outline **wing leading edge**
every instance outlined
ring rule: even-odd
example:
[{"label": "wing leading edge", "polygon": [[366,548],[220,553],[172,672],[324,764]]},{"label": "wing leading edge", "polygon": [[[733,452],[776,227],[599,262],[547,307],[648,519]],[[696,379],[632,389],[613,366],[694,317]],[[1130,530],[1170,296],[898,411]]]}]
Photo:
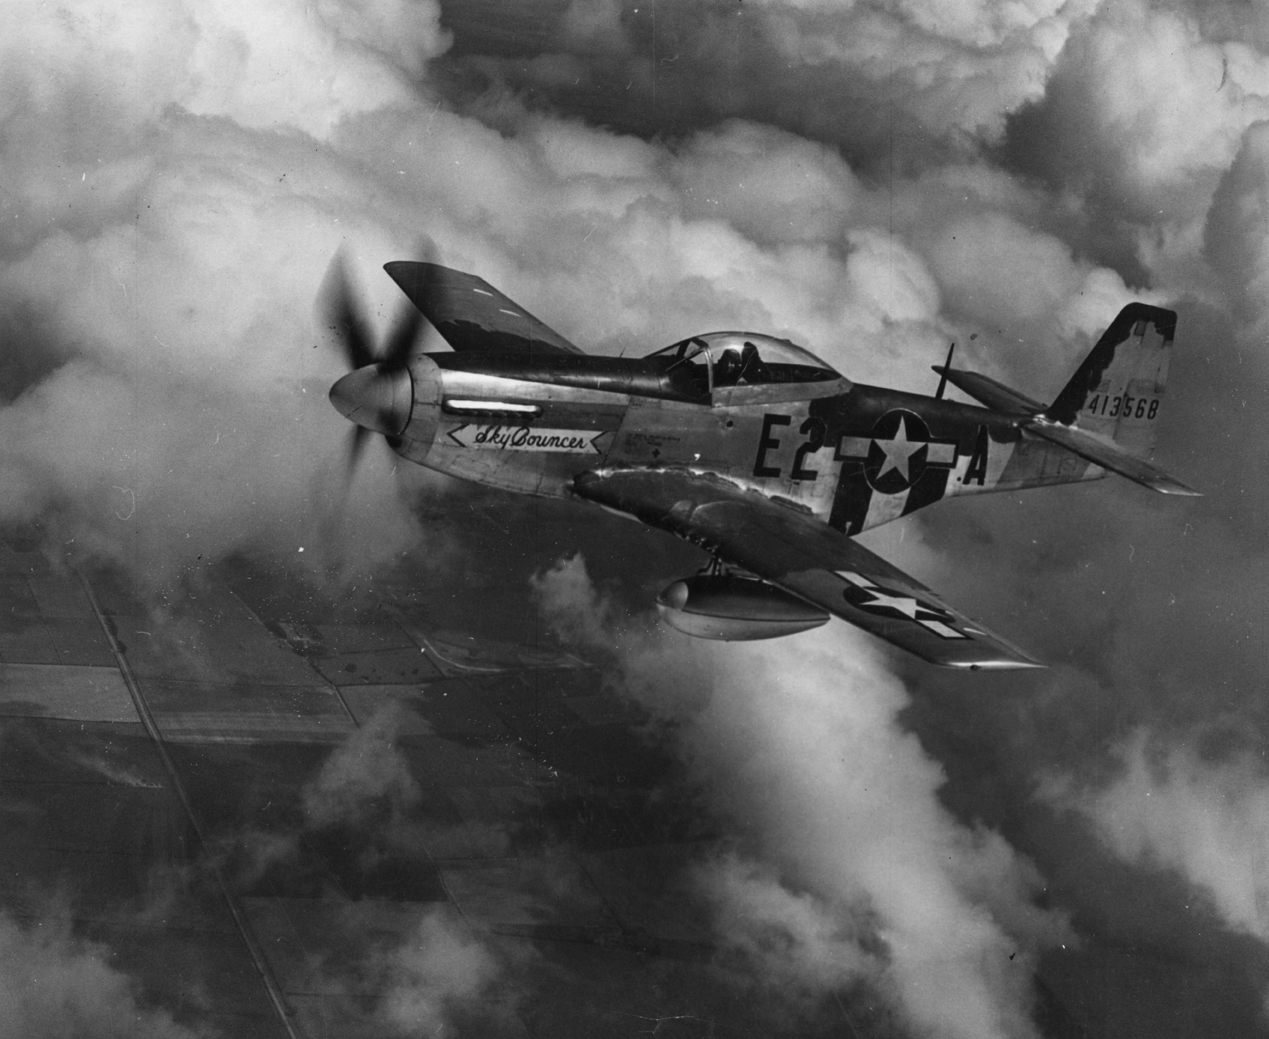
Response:
[{"label": "wing leading edge", "polygon": [[433,324],[455,351],[565,353],[580,355],[583,351],[479,277],[436,264],[413,261],[393,261],[384,265],[384,269],[421,313]]},{"label": "wing leading edge", "polygon": [[947,605],[926,587],[843,534],[809,517],[713,475],[671,470],[615,470],[584,473],[574,481],[574,492],[580,497],[628,514],[718,552],[725,559],[934,664],[967,669],[997,669],[1043,667],[1018,648]]}]

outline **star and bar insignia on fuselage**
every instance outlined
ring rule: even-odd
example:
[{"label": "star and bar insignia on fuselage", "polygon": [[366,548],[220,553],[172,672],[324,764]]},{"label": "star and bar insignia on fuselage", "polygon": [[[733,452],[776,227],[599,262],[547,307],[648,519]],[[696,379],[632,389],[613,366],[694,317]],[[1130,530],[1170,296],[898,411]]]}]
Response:
[{"label": "star and bar insignia on fuselage", "polygon": [[924,420],[914,412],[904,409],[891,409],[877,420],[868,436],[843,435],[839,443],[837,459],[862,462],[864,475],[872,489],[884,494],[899,494],[916,485],[929,467],[953,468],[957,462],[958,449],[957,440],[933,440]]}]

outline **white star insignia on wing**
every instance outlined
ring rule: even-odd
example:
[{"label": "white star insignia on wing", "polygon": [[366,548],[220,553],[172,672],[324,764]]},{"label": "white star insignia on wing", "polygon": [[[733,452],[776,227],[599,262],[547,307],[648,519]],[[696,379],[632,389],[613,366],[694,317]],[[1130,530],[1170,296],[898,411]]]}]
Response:
[{"label": "white star insignia on wing", "polygon": [[864,588],[874,598],[864,604],[864,608],[889,607],[914,620],[919,609],[924,609],[915,598],[888,594],[876,586]]},{"label": "white star insignia on wing", "polygon": [[[856,604],[858,608],[868,612],[874,612],[878,609],[890,608],[944,639],[969,639],[973,637],[969,632],[976,629],[967,629],[966,633],[940,619],[941,615],[951,622],[953,618],[938,607],[926,604],[911,596],[895,594],[886,590],[874,582],[853,571],[833,571],[847,583],[853,585],[872,597],[866,602]],[[926,616],[917,616],[921,612]]]}]

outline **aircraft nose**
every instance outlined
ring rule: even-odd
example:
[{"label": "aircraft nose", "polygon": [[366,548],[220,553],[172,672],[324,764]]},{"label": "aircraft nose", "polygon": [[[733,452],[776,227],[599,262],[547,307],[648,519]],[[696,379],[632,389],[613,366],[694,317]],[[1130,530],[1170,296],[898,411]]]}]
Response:
[{"label": "aircraft nose", "polygon": [[413,405],[413,383],[409,369],[402,367],[373,364],[348,373],[333,384],[329,392],[329,400],[341,414],[358,425],[390,437],[400,436],[409,421]]}]

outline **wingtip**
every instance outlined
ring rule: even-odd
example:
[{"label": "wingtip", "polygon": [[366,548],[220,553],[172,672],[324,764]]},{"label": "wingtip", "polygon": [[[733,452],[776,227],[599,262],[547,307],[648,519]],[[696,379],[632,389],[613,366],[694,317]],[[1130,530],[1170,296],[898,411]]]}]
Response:
[{"label": "wingtip", "polygon": [[404,277],[408,276],[418,265],[418,261],[404,260],[394,260],[383,264],[383,270],[395,281],[399,282]]},{"label": "wingtip", "polygon": [[1192,497],[1204,497],[1203,493],[1190,487],[1169,474],[1159,474],[1156,478],[1141,481],[1144,485],[1158,493],[1175,496]]},{"label": "wingtip", "polygon": [[977,661],[955,662],[945,665],[961,671],[988,671],[1027,670],[1048,669],[1049,665],[1027,658],[1022,659],[998,659]]},{"label": "wingtip", "polygon": [[394,260],[383,264],[383,269],[400,289],[420,311],[427,312],[423,309],[427,302],[430,288],[435,285],[437,265],[426,261],[414,260]]},{"label": "wingtip", "polygon": [[383,265],[383,270],[400,286],[404,288],[403,283],[403,279],[407,277],[411,265],[410,261],[397,260],[388,262]]},{"label": "wingtip", "polygon": [[413,274],[428,273],[441,269],[441,265],[428,258],[423,259],[410,259],[389,261],[383,264],[383,270],[395,279]]}]

